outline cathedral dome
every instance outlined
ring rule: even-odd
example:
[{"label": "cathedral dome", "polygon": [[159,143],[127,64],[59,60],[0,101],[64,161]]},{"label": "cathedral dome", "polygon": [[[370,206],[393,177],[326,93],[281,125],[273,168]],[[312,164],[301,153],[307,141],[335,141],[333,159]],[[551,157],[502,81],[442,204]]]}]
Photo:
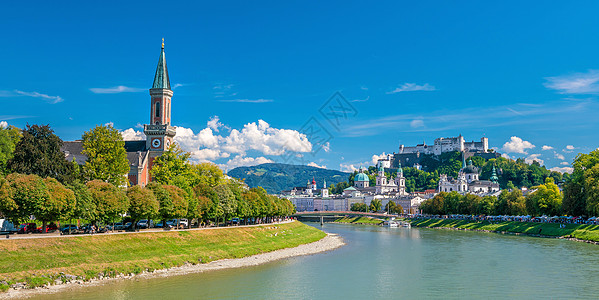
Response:
[{"label": "cathedral dome", "polygon": [[367,175],[361,172],[359,173],[355,176],[354,181],[369,181],[369,179]]},{"label": "cathedral dome", "polygon": [[472,160],[470,159],[466,168],[464,168],[463,172],[467,174],[471,174],[475,173],[478,174],[478,168],[474,166]]}]

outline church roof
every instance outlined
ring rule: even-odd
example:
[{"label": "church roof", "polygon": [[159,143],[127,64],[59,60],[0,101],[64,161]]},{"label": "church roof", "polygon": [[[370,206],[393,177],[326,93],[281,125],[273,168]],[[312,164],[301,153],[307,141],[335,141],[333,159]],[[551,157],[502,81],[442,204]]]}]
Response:
[{"label": "church roof", "polygon": [[355,176],[354,181],[369,181],[369,179],[367,175],[363,173],[359,173]]},{"label": "church roof", "polygon": [[146,141],[144,140],[133,140],[129,141],[125,141],[125,143],[124,147],[127,152],[133,152],[142,151],[146,151]]},{"label": "church roof", "polygon": [[151,89],[171,89],[167,66],[165,57],[164,46],[164,40],[163,38],[162,48],[157,67],[153,84]]}]

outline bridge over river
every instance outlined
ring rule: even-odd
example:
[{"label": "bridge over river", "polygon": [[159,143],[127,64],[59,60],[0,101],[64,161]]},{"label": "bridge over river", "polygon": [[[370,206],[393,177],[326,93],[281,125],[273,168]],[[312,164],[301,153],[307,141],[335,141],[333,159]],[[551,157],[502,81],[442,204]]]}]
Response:
[{"label": "bridge over river", "polygon": [[291,216],[296,217],[298,220],[319,222],[329,221],[333,221],[341,217],[351,216],[356,217],[360,216],[367,217],[383,218],[392,217],[397,217],[397,215],[391,215],[384,213],[370,213],[366,212],[344,211],[308,211],[304,212],[297,212]]}]

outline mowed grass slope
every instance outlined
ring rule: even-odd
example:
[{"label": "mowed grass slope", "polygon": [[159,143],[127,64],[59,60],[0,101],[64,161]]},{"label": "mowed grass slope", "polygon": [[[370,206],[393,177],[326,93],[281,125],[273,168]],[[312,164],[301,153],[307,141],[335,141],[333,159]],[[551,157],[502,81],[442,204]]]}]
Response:
[{"label": "mowed grass slope", "polygon": [[441,227],[465,229],[476,230],[484,230],[504,232],[531,234],[540,234],[544,236],[561,237],[571,237],[583,240],[594,241],[599,242],[599,225],[567,224],[565,228],[560,228],[560,225],[555,223],[541,223],[519,222],[492,222],[484,221],[480,222],[464,220],[436,219],[423,219],[419,220],[412,220],[412,226],[423,227]]},{"label": "mowed grass slope", "polygon": [[335,222],[344,223],[358,224],[379,225],[385,222],[381,220],[376,218],[359,216],[357,217],[343,217],[335,220]]},{"label": "mowed grass slope", "polygon": [[6,281],[2,289],[7,289],[9,284],[19,282],[27,282],[31,287],[38,286],[58,278],[61,272],[84,279],[90,279],[100,276],[115,276],[120,273],[127,274],[182,265],[186,263],[198,264],[228,258],[238,258],[295,246],[319,240],[325,236],[324,232],[299,222],[293,222],[282,224],[268,224],[256,227],[235,227],[223,229],[207,230],[176,231],[113,235],[103,234],[80,237],[0,240],[0,281]]}]

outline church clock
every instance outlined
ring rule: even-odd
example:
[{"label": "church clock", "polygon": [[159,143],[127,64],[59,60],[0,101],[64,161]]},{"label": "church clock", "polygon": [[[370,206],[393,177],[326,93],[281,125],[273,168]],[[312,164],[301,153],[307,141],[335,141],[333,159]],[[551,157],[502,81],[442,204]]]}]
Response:
[{"label": "church clock", "polygon": [[161,144],[161,140],[158,138],[156,138],[152,140],[152,147],[155,148],[159,148]]}]

